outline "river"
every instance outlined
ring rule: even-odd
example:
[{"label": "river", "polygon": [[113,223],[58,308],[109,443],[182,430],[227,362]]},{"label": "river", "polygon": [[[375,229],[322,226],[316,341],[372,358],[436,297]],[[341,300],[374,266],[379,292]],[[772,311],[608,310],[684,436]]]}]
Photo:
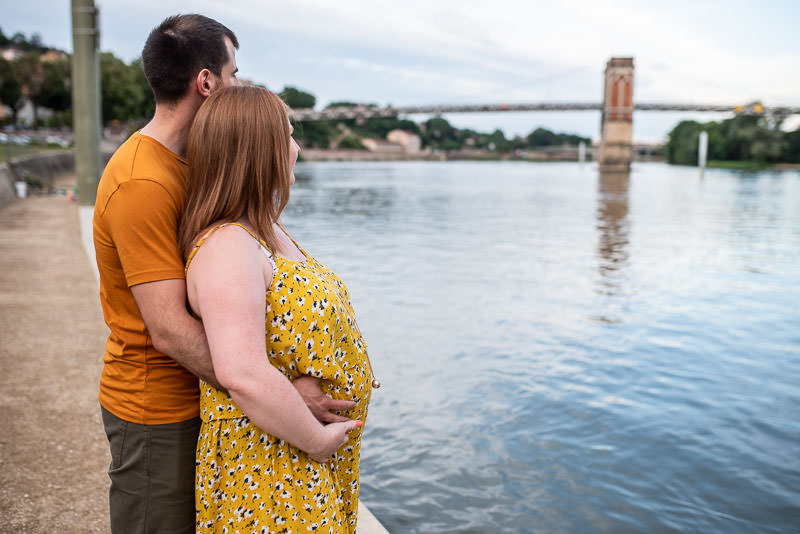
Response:
[{"label": "river", "polygon": [[296,166],[297,181],[283,219],[294,238],[347,282],[381,387],[374,392],[362,451],[360,496],[392,534],[464,532],[606,532],[798,532],[800,510],[800,172],[744,172],[708,169],[702,177],[697,168],[638,163],[629,174],[600,174],[595,165],[574,163],[466,162],[306,163]]}]

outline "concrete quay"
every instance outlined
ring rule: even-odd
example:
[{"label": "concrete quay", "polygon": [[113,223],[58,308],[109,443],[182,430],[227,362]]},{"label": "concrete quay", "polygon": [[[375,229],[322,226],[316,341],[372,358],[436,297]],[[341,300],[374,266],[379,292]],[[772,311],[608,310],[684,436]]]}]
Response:
[{"label": "concrete quay", "polygon": [[[88,228],[92,208],[78,208],[67,196],[33,195],[23,199],[6,197],[0,204],[0,366],[0,463],[0,533],[52,534],[108,533],[107,472],[110,457],[96,397],[107,329],[103,320],[97,295],[96,267],[83,245],[92,250]],[[360,504],[358,534],[388,534],[366,507]],[[75,185],[75,176],[68,174],[52,178],[53,189],[69,190]]]}]

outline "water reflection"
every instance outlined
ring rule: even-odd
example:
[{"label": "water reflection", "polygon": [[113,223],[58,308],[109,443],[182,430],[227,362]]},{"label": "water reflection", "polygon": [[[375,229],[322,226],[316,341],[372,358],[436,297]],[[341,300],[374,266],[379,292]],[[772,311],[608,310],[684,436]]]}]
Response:
[{"label": "water reflection", "polygon": [[598,180],[598,195],[597,222],[596,227],[599,233],[598,238],[598,269],[600,277],[597,293],[614,296],[621,293],[623,289],[624,275],[623,271],[628,262],[629,226],[628,220],[629,202],[629,190],[630,172],[600,172]]},{"label": "water reflection", "polygon": [[328,186],[323,183],[314,183],[316,174],[305,169],[296,173],[296,186],[293,188],[290,213],[300,215],[320,212],[338,216],[353,216],[370,218],[384,216],[392,207],[394,203],[395,191],[391,185],[371,186],[356,186],[347,183]]}]

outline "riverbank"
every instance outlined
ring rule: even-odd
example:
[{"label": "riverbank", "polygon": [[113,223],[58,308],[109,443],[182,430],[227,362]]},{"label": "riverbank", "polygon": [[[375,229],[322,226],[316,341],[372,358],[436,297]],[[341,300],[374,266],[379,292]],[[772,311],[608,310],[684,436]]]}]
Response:
[{"label": "riverbank", "polygon": [[730,161],[712,160],[707,163],[707,168],[713,168],[733,170],[759,171],[768,170],[800,170],[800,164],[786,163],[777,163],[773,164],[751,161]]},{"label": "riverbank", "polygon": [[[579,162],[579,156],[577,147],[554,147],[550,149],[519,151],[503,153],[481,149],[465,149],[450,151],[422,151],[409,153],[398,151],[339,149],[323,149],[305,148],[301,150],[300,161],[452,161],[493,161],[514,160],[540,162],[569,161]],[[589,151],[589,159],[593,159],[593,151]]]}]

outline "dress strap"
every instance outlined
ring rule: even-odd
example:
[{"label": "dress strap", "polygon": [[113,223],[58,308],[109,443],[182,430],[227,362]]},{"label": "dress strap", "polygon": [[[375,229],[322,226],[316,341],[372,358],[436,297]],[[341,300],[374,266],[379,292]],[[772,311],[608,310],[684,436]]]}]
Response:
[{"label": "dress strap", "polygon": [[267,248],[266,243],[247,227],[237,222],[226,222],[213,227],[206,232],[197,242],[190,253],[187,259],[184,272],[186,273],[191,262],[198,250],[211,235],[216,231],[227,226],[238,226],[244,230],[259,243],[260,247],[266,256],[272,267],[273,272],[273,276],[277,276],[278,272],[273,253]]}]

